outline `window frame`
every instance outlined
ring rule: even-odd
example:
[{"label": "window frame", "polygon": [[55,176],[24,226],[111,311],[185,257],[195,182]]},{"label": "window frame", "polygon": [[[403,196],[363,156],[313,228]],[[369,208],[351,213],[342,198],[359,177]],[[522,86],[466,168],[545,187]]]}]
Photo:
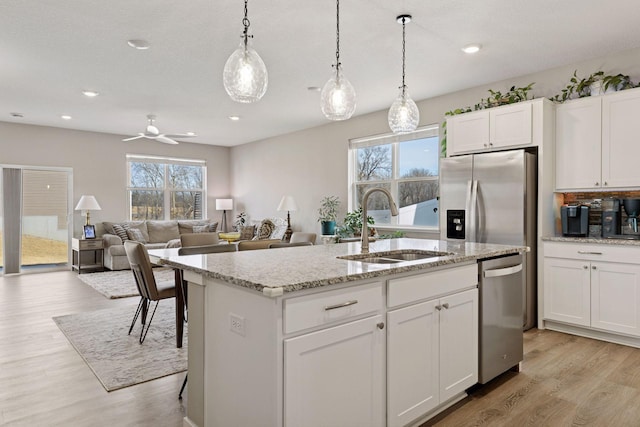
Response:
[{"label": "window frame", "polygon": [[[404,182],[419,182],[435,181],[439,183],[439,166],[437,176],[413,177],[399,177],[400,160],[399,152],[401,143],[426,138],[438,138],[438,148],[441,142],[440,128],[439,124],[431,124],[419,128],[412,132],[398,135],[389,133],[357,138],[349,139],[348,160],[348,208],[350,212],[360,207],[360,202],[357,198],[358,192],[358,185],[381,186],[385,184],[390,184],[390,191],[395,201],[398,200],[399,185]],[[392,170],[390,179],[379,180],[359,181],[355,178],[358,170],[358,162],[357,149],[391,144],[391,157]],[[438,227],[430,226],[399,224],[397,217],[391,217],[390,224],[376,224],[374,228],[381,229],[439,232],[440,227],[438,214]],[[438,164],[441,157],[440,149],[438,151]]]},{"label": "window frame", "polygon": [[[125,192],[126,192],[128,215],[129,220],[132,220],[132,214],[131,191],[161,191],[163,195],[163,218],[157,220],[171,220],[171,193],[178,192],[200,192],[202,196],[202,219],[206,219],[207,213],[207,166],[205,160],[168,157],[132,154],[126,154],[127,179]],[[133,187],[131,184],[131,163],[154,163],[164,165],[164,171],[163,188]],[[168,186],[169,167],[174,165],[191,166],[196,166],[201,168],[202,172],[202,187],[198,189],[190,188],[173,188]]]}]

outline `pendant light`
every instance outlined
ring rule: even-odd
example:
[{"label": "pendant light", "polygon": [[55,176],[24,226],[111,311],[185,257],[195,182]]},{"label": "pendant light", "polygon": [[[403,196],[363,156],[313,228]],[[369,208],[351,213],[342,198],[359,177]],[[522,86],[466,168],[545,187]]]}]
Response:
[{"label": "pendant light", "polygon": [[349,119],[354,113],[356,106],[356,97],[354,88],[342,73],[342,64],[340,63],[339,34],[340,27],[339,22],[339,0],[337,0],[337,9],[336,20],[337,24],[336,31],[336,63],[332,66],[335,68],[335,72],[323,87],[321,93],[321,109],[326,118],[332,120],[336,121]]},{"label": "pendant light", "polygon": [[398,134],[406,133],[414,131],[417,127],[419,120],[419,111],[415,103],[409,96],[405,82],[405,25],[411,21],[411,15],[399,15],[396,19],[398,23],[402,23],[402,84],[399,95],[393,103],[388,113],[388,123],[393,133]]},{"label": "pendant light", "polygon": [[260,100],[266,92],[268,83],[268,76],[265,64],[257,52],[251,46],[248,40],[254,37],[248,33],[250,22],[247,16],[248,12],[247,4],[249,0],[244,0],[244,17],[242,21],[244,28],[243,39],[240,45],[227,60],[224,68],[223,77],[224,88],[232,100],[243,103],[251,103]]}]

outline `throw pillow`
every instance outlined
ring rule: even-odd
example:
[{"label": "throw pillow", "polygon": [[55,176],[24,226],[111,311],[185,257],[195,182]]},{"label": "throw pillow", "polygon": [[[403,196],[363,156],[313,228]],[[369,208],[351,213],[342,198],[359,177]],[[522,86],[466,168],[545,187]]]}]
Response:
[{"label": "throw pillow", "polygon": [[132,228],[127,230],[126,231],[127,236],[128,234],[129,239],[143,243],[148,243],[145,239],[141,230],[136,228]]},{"label": "throw pillow", "polygon": [[272,233],[275,229],[276,227],[274,223],[270,220],[266,219],[262,221],[258,230],[257,235],[254,239],[257,240],[262,240],[269,239]]},{"label": "throw pillow", "polygon": [[194,225],[193,228],[193,233],[200,233],[215,232],[217,228],[218,223],[214,222],[209,224],[200,226]]},{"label": "throw pillow", "polygon": [[286,231],[287,227],[286,223],[285,225],[276,225],[275,228],[270,237],[270,239],[274,239],[281,240],[284,238]]},{"label": "throw pillow", "polygon": [[255,231],[255,226],[251,225],[252,226],[248,226],[242,227],[239,240],[249,240],[253,239]]},{"label": "throw pillow", "polygon": [[117,224],[113,224],[113,230],[115,234],[119,237],[120,237],[123,242],[130,239],[129,238],[126,229],[121,225]]}]

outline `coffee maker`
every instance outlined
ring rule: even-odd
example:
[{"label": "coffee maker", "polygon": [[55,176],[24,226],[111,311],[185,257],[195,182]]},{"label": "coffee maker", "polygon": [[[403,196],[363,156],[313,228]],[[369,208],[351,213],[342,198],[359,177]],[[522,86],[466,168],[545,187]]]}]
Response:
[{"label": "coffee maker", "polygon": [[603,238],[609,238],[619,236],[621,233],[621,224],[622,220],[621,211],[621,204],[619,199],[604,199],[602,202],[602,225],[601,229]]},{"label": "coffee maker", "polygon": [[566,237],[585,237],[588,235],[589,225],[589,207],[585,205],[570,206],[564,205],[561,209],[562,235]]}]

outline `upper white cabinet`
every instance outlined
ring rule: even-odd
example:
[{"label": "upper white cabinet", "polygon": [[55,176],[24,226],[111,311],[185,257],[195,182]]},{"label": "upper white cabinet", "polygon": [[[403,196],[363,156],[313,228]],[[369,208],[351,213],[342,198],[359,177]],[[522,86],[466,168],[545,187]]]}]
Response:
[{"label": "upper white cabinet", "polygon": [[556,110],[556,189],[564,189],[587,188],[600,187],[601,183],[601,98],[585,98],[557,105]]},{"label": "upper white cabinet", "polygon": [[640,187],[640,171],[637,167],[637,159],[640,154],[640,145],[637,140],[640,130],[640,90],[634,89],[601,96],[578,99],[558,105],[556,109],[556,189],[560,191],[569,190],[594,190]]},{"label": "upper white cabinet", "polygon": [[512,147],[526,146],[533,144],[533,104],[540,101],[535,100],[522,102],[515,104],[462,114],[451,117],[447,120],[447,156],[469,153],[489,151]]}]

